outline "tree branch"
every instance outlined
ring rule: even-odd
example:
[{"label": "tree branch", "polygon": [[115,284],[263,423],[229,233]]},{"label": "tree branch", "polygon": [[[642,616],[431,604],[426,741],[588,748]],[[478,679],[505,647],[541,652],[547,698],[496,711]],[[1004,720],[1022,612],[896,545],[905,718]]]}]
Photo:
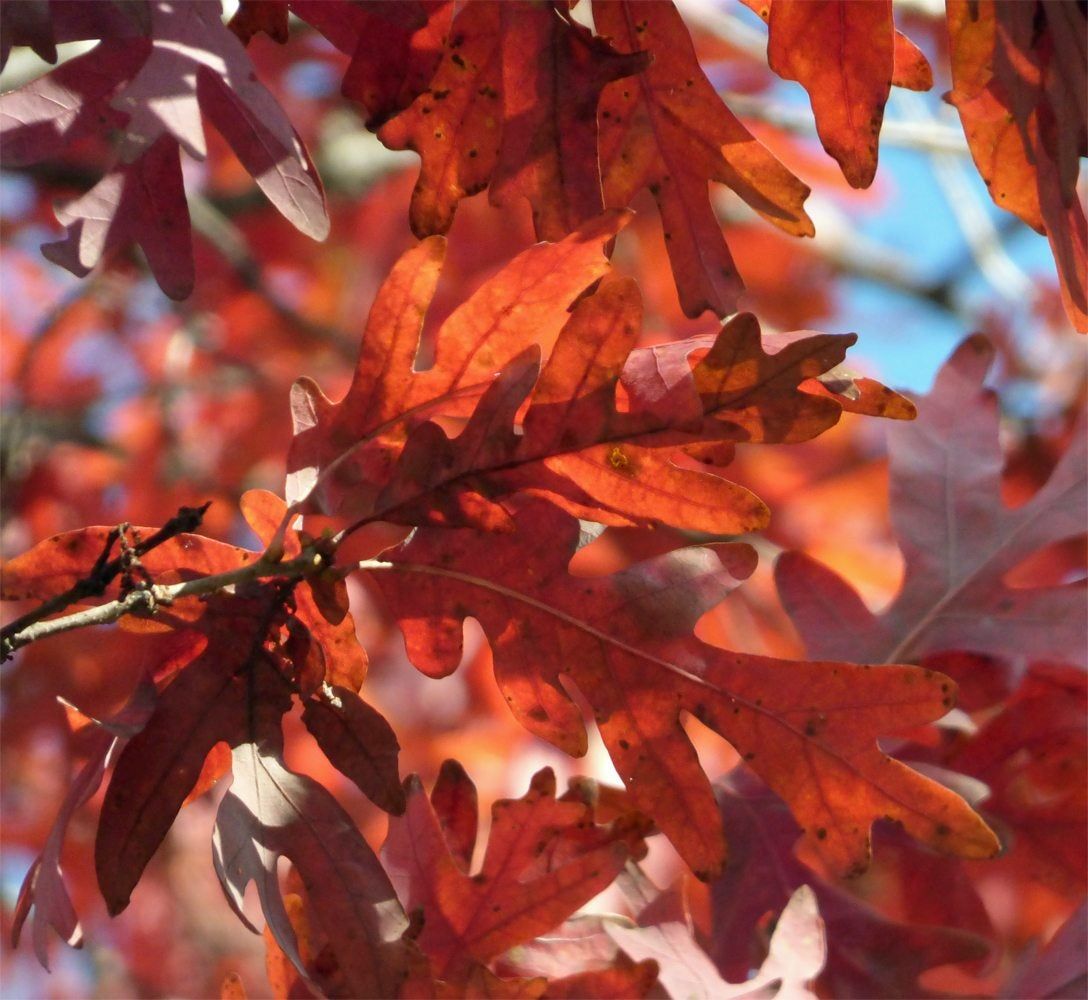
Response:
[{"label": "tree branch", "polygon": [[[265,555],[255,562],[237,569],[170,585],[154,584],[136,588],[116,600],[57,618],[39,620],[45,616],[40,607],[4,629],[2,656],[7,659],[15,650],[40,639],[87,626],[109,624],[127,615],[153,616],[158,608],[169,605],[180,598],[199,596],[231,589],[256,580],[275,577],[287,581],[297,580],[325,569],[329,564],[329,557],[323,548],[311,546],[295,559],[284,562]],[[53,604],[55,598],[45,604]]]},{"label": "tree branch", "polygon": [[11,640],[36,623],[90,597],[100,596],[119,574],[132,566],[135,560],[179,534],[192,532],[200,525],[204,514],[210,505],[210,501],[199,507],[183,507],[161,528],[148,538],[126,547],[122,554],[112,559],[108,558],[113,547],[129,527],[125,522],[110,532],[103,550],[90,572],[67,590],[45,601],[36,608],[0,628],[0,661],[8,659],[13,650],[24,643],[13,645]]}]

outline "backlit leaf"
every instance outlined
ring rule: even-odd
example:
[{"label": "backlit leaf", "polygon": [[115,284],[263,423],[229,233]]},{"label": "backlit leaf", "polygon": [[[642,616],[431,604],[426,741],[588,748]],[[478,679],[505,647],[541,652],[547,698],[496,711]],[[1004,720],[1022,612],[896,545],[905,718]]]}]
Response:
[{"label": "backlit leaf", "polygon": [[876,818],[894,816],[917,838],[949,852],[984,858],[997,850],[995,837],[961,799],[879,752],[874,738],[940,717],[953,705],[953,684],[940,675],[904,666],[880,670],[837,663],[788,662],[734,653],[704,644],[690,635],[696,620],[750,572],[753,564],[746,546],[703,547],[672,553],[606,578],[570,577],[566,567],[578,543],[577,523],[548,505],[528,504],[515,516],[516,532],[486,538],[469,529],[419,530],[402,546],[384,555],[390,565],[367,564],[404,631],[409,656],[426,674],[444,677],[460,663],[463,619],[472,614],[490,638],[499,686],[519,721],[537,735],[572,754],[585,753],[586,738],[581,714],[559,682],[569,676],[592,706],[606,746],[637,807],[652,816],[696,872],[709,878],[724,864],[725,844],[709,785],[679,720],[687,711],[728,740],[785,800],[806,828],[809,841],[838,871],[860,870],[868,864],[870,823]]}]

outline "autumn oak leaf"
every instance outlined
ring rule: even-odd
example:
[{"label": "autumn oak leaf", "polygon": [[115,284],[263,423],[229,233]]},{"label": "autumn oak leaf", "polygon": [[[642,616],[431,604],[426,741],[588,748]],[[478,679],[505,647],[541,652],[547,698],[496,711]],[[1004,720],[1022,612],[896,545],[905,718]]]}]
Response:
[{"label": "autumn oak leaf", "polygon": [[1077,331],[1088,332],[1088,220],[1076,190],[1081,158],[1088,154],[1088,76],[1084,40],[1088,27],[1088,17],[1080,4],[1027,3],[1003,4],[988,0],[949,0],[948,17],[953,87],[947,98],[958,110],[973,160],[995,203],[1047,236],[1057,266],[1065,311]]},{"label": "autumn oak leaf", "polygon": [[450,804],[446,794],[429,801],[417,777],[407,782],[408,805],[404,815],[392,820],[381,858],[408,909],[421,906],[427,917],[418,943],[431,960],[436,978],[457,980],[474,962],[485,962],[508,949],[549,931],[613,881],[638,841],[631,843],[631,830],[621,824],[595,825],[590,807],[581,802],[557,799],[554,774],[548,768],[536,774],[525,797],[500,801],[493,806],[490,836],[479,873],[469,876],[462,844],[449,844],[446,831],[476,822],[473,804],[460,797],[455,816],[442,823],[438,810]]},{"label": "autumn oak leaf", "polygon": [[379,998],[396,996],[415,959],[415,948],[403,938],[409,922],[383,869],[349,816],[319,783],[286,769],[275,742],[243,742],[234,749],[232,784],[218,811],[213,839],[214,863],[225,895],[238,916],[250,927],[242,906],[248,883],[255,883],[263,911],[276,943],[308,980],[282,894],[276,867],[281,856],[290,859],[302,880],[312,911],[329,942],[348,995]]},{"label": "autumn oak leaf", "polygon": [[[817,983],[821,995],[938,997],[942,994],[925,989],[919,978],[926,970],[948,963],[978,961],[990,953],[988,941],[976,934],[946,926],[928,926],[891,919],[841,886],[823,878],[796,858],[794,850],[801,831],[781,801],[742,775],[731,775],[716,784],[721,813],[733,852],[725,871],[711,886],[712,922],[710,956],[728,980],[746,976],[758,953],[759,926],[766,913],[783,907],[800,886],[810,886],[826,929],[827,961]],[[872,955],[883,956],[880,962],[870,961]]]},{"label": "autumn oak leaf", "polygon": [[315,239],[325,239],[329,225],[321,184],[304,146],[275,98],[257,79],[241,41],[222,23],[217,5],[157,2],[148,4],[149,20],[140,36],[122,41],[105,35],[98,48],[67,65],[0,98],[0,136],[15,149],[18,162],[29,163],[53,156],[82,134],[114,129],[117,160],[91,191],[58,207],[57,218],[68,229],[65,239],[42,247],[47,258],[83,277],[104,257],[134,242],[143,247],[153,274],[165,293],[178,300],[191,293],[194,277],[189,217],[182,180],[180,149],[199,160],[207,155],[202,116],[214,124],[267,197],[294,226]]},{"label": "autumn oak leaf", "polygon": [[1028,502],[1010,511],[1001,500],[1002,459],[997,398],[983,384],[995,356],[992,346],[978,334],[964,342],[941,369],[931,393],[918,402],[919,419],[889,429],[892,522],[907,565],[901,591],[884,613],[873,615],[850,584],[802,552],[789,552],[779,558],[775,573],[780,594],[811,655],[882,663],[916,659],[945,649],[971,650],[1021,662],[1039,659],[1083,662],[1086,640],[1084,585],[1076,582],[1034,587],[1011,587],[1003,577],[1040,548],[1084,534],[1084,509],[1088,503],[1083,430],[1078,430],[1046,485]]},{"label": "autumn oak leaf", "polygon": [[722,101],[700,67],[688,31],[670,0],[629,3],[622,0],[597,1],[593,8],[596,27],[620,52],[652,52],[651,66],[635,77],[609,84],[603,92],[600,107],[600,158],[605,204],[626,207],[640,190],[647,188],[657,201],[674,276],[685,315],[694,317],[709,309],[721,317],[734,312],[743,285],[710,203],[708,181],[726,184],[759,214],[791,235],[813,235],[814,227],[802,206],[810,190],[749,133]]},{"label": "autumn oak leaf", "polygon": [[[732,444],[807,440],[835,424],[844,408],[893,417],[912,416],[911,404],[877,384],[835,375],[854,337],[804,331],[764,337],[753,316],[743,314],[728,321],[717,334],[650,349],[635,349],[642,323],[640,297],[634,282],[609,277],[567,310],[554,309],[605,273],[597,242],[616,229],[622,217],[605,215],[559,244],[533,246],[488,281],[436,331],[434,366],[421,372],[414,369],[423,317],[437,280],[443,247],[434,237],[404,255],[379,293],[370,314],[352,384],[340,403],[330,403],[308,379],[297,384],[292,397],[296,434],[289,458],[289,496],[299,510],[419,524],[467,525],[509,531],[506,499],[520,492],[539,495],[582,517],[613,525],[671,524],[718,534],[738,534],[764,526],[768,512],[760,499],[699,464],[715,448],[717,465]],[[544,288],[561,297],[540,309]]]},{"label": "autumn oak leaf", "polygon": [[721,869],[726,847],[710,787],[679,718],[686,711],[730,741],[751,765],[792,807],[812,844],[837,871],[857,871],[867,866],[870,822],[890,815],[921,840],[947,851],[974,857],[992,856],[998,845],[992,833],[959,797],[879,752],[875,738],[941,717],[953,705],[954,685],[941,675],[904,666],[877,670],[840,663],[789,662],[734,653],[707,645],[690,635],[697,619],[753,570],[754,558],[748,546],[728,545],[680,550],[601,579],[572,577],[566,567],[579,543],[578,523],[550,505],[528,502],[515,514],[515,532],[490,536],[468,529],[418,529],[407,542],[366,565],[401,626],[410,658],[423,671],[438,678],[455,670],[461,658],[463,618],[473,616],[491,641],[498,685],[520,723],[568,753],[584,754],[587,742],[581,712],[559,682],[568,676],[592,705],[604,741],[636,807],[653,817],[694,870],[706,878]]}]

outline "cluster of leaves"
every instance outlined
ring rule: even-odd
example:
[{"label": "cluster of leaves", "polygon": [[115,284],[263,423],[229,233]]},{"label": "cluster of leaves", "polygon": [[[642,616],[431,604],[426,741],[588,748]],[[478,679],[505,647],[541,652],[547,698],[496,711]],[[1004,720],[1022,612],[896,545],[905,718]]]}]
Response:
[{"label": "cluster of leaves", "polygon": [[[448,232],[459,201],[486,188],[497,207],[522,197],[531,204],[537,239],[558,240],[608,207],[625,207],[644,189],[656,199],[680,300],[687,315],[733,313],[743,284],[708,200],[708,181],[726,184],[762,217],[794,236],[813,235],[803,204],[810,190],[759,143],[722,101],[700,67],[686,29],[671,1],[599,0],[593,7],[596,35],[570,17],[569,4],[365,2],[345,8],[318,0],[246,0],[227,30],[213,4],[90,1],[77,5],[18,7],[6,15],[5,47],[22,43],[55,60],[57,41],[103,39],[96,49],[0,99],[6,163],[20,166],[51,158],[89,136],[112,140],[105,175],[91,190],[57,210],[67,238],[42,248],[49,259],[83,276],[108,252],[139,242],[164,292],[179,299],[193,291],[193,270],[180,153],[205,158],[204,117],[213,124],[275,207],[302,232],[321,240],[329,229],[322,188],[305,147],[273,96],[257,79],[241,42],[262,31],[286,42],[289,12],[299,16],[350,57],[341,92],[360,104],[384,145],[418,152],[422,170],[411,201],[410,224],[418,238]],[[1073,4],[961,2],[949,8],[954,102],[977,164],[995,200],[1051,240],[1068,316],[1082,332],[1088,329],[1088,225],[1076,191],[1078,159],[1086,153],[1084,10]],[[932,71],[920,50],[893,26],[891,0],[813,5],[803,0],[746,0],[769,24],[769,66],[808,90],[821,142],[854,187],[870,186],[876,173],[880,125],[892,85],[923,91],[932,86]]]},{"label": "cluster of leaves", "polygon": [[[17,167],[62,157],[101,159],[104,176],[57,212],[69,233],[45,255],[80,275],[135,241],[166,294],[185,298],[197,274],[180,155],[206,156],[205,115],[281,214],[306,236],[325,237],[330,215],[309,153],[243,47],[262,30],[283,43],[293,13],[349,57],[342,85],[386,147],[415,150],[423,161],[408,215],[418,242],[396,258],[373,298],[349,383],[335,403],[307,376],[291,389],[285,499],[253,489],[239,499],[259,552],[193,532],[204,511],[186,510],[165,528],[93,526],[52,534],[5,563],[1,596],[33,605],[4,629],[4,653],[21,659],[86,627],[113,624],[139,667],[123,708],[71,716],[85,762],[69,789],[11,916],[16,941],[27,919],[43,965],[50,930],[78,945],[82,929],[61,872],[61,848],[77,812],[105,783],[95,837],[95,879],[111,915],[124,910],[182,810],[231,775],[214,820],[213,866],[229,903],[244,924],[250,882],[265,918],[268,977],[278,995],[585,996],[750,996],[817,989],[833,995],[922,995],[926,969],[985,958],[992,933],[964,858],[996,866],[1048,865],[1074,899],[1083,894],[1084,768],[1084,587],[1046,558],[1082,534],[1086,495],[1082,431],[1028,503],[1004,506],[996,398],[982,386],[994,353],[982,337],[965,342],[920,405],[841,367],[854,335],[764,332],[752,314],[733,314],[743,287],[708,197],[709,180],[726,184],[762,217],[793,236],[811,233],[803,185],[725,106],[700,66],[691,37],[672,3],[594,2],[595,33],[574,19],[567,3],[245,1],[228,28],[213,4],[92,2],[4,7],[5,44],[28,44],[47,59],[60,41],[102,39],[95,48],[0,99],[7,162]],[[900,596],[878,617],[834,571],[802,552],[778,559],[776,585],[813,659],[733,652],[699,632],[708,614],[755,572],[757,549],[733,538],[767,528],[768,505],[724,474],[740,447],[812,442],[847,413],[890,419],[892,517],[906,565]],[[1075,127],[1077,61],[1060,14],[951,4],[953,99],[995,199],[1050,236],[1069,317],[1084,324],[1084,215],[1074,189],[1085,134]],[[529,733],[575,757],[589,749],[584,714],[591,713],[624,790],[537,773],[524,797],[495,803],[481,866],[470,875],[479,822],[475,786],[458,762],[444,763],[429,797],[416,775],[401,783],[398,736],[369,696],[368,656],[348,594],[362,580],[383,604],[418,672],[438,680],[462,666],[467,618],[486,636],[500,699]],[[854,187],[871,184],[888,88],[931,86],[928,63],[891,22],[891,2],[807,4],[752,4],[768,22],[770,68],[808,89],[821,141]],[[716,332],[644,347],[641,290],[607,259],[642,190],[654,195],[683,313],[729,316]],[[434,308],[457,203],[485,187],[499,210],[525,198],[538,242],[492,271],[452,309]],[[874,821],[899,874],[923,867],[963,897],[953,904],[909,896],[893,919],[838,882],[869,870]],[[390,818],[381,856],[328,787],[288,759],[290,738],[300,725],[328,764]],[[660,832],[702,883],[709,916],[699,927],[681,890],[658,891],[637,866]],[[693,717],[734,748],[736,768],[712,785],[684,719]],[[584,558],[624,532],[665,542],[591,576]],[[618,879],[630,920],[574,914]],[[1061,965],[1062,953],[1017,966],[1021,983]],[[878,969],[855,956],[891,953]]]}]

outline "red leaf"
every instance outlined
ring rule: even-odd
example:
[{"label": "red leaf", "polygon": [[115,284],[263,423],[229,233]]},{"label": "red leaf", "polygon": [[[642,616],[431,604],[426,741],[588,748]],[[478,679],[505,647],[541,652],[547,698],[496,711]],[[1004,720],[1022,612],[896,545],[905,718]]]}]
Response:
[{"label": "red leaf", "polygon": [[[924,989],[918,978],[927,969],[947,963],[973,961],[985,957],[990,949],[986,941],[976,935],[947,927],[922,926],[889,920],[866,903],[826,881],[795,858],[794,846],[801,832],[784,807],[764,791],[742,790],[734,779],[719,782],[721,813],[734,852],[724,874],[712,884],[713,926],[711,954],[724,975],[732,979],[744,975],[758,959],[753,950],[756,927],[768,910],[778,910],[798,887],[808,884],[814,893],[826,928],[827,962],[818,982],[820,993],[835,996],[891,996],[934,997],[940,995]],[[882,956],[879,962],[870,961],[873,955]]]},{"label": "red leaf", "polygon": [[430,797],[431,804],[434,810],[451,855],[463,872],[470,870],[477,836],[479,818],[477,792],[475,786],[459,761],[446,759],[443,763]]},{"label": "red leaf", "polygon": [[[117,529],[104,526],[92,526],[59,534],[46,539],[20,555],[4,563],[0,596],[4,600],[44,600],[68,591],[89,574],[105,548],[109,535]],[[258,557],[255,553],[199,535],[181,533],[142,555],[139,563],[157,582],[170,583],[235,570]],[[130,543],[147,539],[157,532],[158,528],[130,526],[126,534]],[[105,592],[115,597],[116,585]]]},{"label": "red leaf", "polygon": [[182,805],[200,775],[207,754],[222,740],[235,746],[248,739],[255,715],[279,719],[290,706],[290,688],[260,650],[265,622],[243,622],[233,642],[217,641],[181,672],[162,693],[147,726],[129,742],[119,758],[103,803],[96,841],[96,868],[100,888],[111,915],[123,911],[146,865],[166,835]]},{"label": "red leaf", "polygon": [[1066,313],[1077,330],[1088,332],[1088,222],[1075,190],[1080,158],[1088,152],[1088,111],[1085,107],[1088,70],[1085,55],[1086,13],[1073,4],[996,4],[991,0],[949,0],[948,13],[954,88],[947,98],[957,108],[976,165],[996,203],[1049,237],[1058,270]]},{"label": "red leaf", "polygon": [[405,806],[404,794],[399,781],[398,762],[399,745],[395,735],[385,718],[353,692],[341,687],[327,686],[303,702],[303,721],[331,762],[348,777],[379,807],[394,814],[403,813]]},{"label": "red leaf", "polygon": [[982,384],[993,361],[993,348],[979,335],[963,343],[940,372],[931,394],[919,401],[917,422],[889,428],[892,519],[906,563],[903,587],[892,605],[879,616],[871,614],[848,582],[801,553],[786,553],[775,568],[779,591],[812,655],[892,663],[947,649],[971,650],[1016,660],[1033,659],[1079,660],[1086,649],[1084,590],[1080,583],[1017,589],[1005,584],[1002,577],[1037,550],[1083,533],[1086,484],[1083,433],[1078,433],[1047,484],[1027,503],[1011,511],[1002,504],[1000,488],[1003,459],[999,445],[997,400]]},{"label": "red leaf", "polygon": [[291,11],[311,24],[352,60],[343,79],[342,91],[345,97],[360,103],[368,110],[367,126],[375,130],[390,117],[405,108],[429,86],[441,59],[455,4],[436,0],[402,0],[394,4],[385,0],[365,0],[346,6],[337,0],[291,0]]},{"label": "red leaf", "polygon": [[388,838],[382,852],[383,861],[408,908],[422,906],[426,916],[419,942],[439,979],[453,979],[467,972],[473,961],[485,962],[513,946],[550,930],[609,884],[623,866],[628,854],[629,833],[623,826],[603,827],[594,825],[591,809],[582,803],[556,800],[554,774],[547,768],[536,775],[527,794],[522,799],[498,801],[493,808],[491,832],[480,873],[470,877],[451,853],[434,808],[416,777],[408,780],[408,805],[404,816],[391,820]]},{"label": "red leaf", "polygon": [[254,881],[263,911],[277,943],[308,981],[282,895],[276,865],[281,856],[291,860],[303,881],[315,917],[328,939],[349,995],[361,997],[396,997],[412,960],[412,946],[402,938],[409,923],[380,864],[350,819],[327,791],[311,779],[288,771],[270,746],[245,742],[235,746],[232,784],[218,811],[213,839],[215,867],[226,897],[242,921],[247,923],[242,907],[246,886]]},{"label": "red leaf", "polygon": [[862,4],[845,0],[773,0],[770,8],[768,55],[770,67],[785,79],[798,81],[809,93],[820,139],[828,153],[838,162],[848,182],[855,187],[869,187],[876,173],[879,133],[893,76],[895,43],[891,0],[868,0]]},{"label": "red leaf", "polygon": [[1088,704],[1088,681],[1080,668],[1036,665],[1032,668],[1010,702],[949,759],[949,766],[983,780],[992,789],[983,809],[1011,831],[1007,863],[1019,866],[1065,895],[1081,896],[1088,880],[1088,860],[1081,848],[1088,837],[1088,736],[1083,725]]},{"label": "red leaf", "polygon": [[502,7],[502,91],[504,122],[501,143],[489,200],[497,206],[508,205],[515,196],[525,197],[531,203],[537,239],[557,241],[604,210],[598,155],[597,105],[603,88],[612,81],[642,71],[651,61],[644,52],[620,53],[549,4]]},{"label": "red leaf", "polygon": [[412,231],[419,237],[448,232],[459,201],[487,187],[496,163],[502,132],[497,122],[502,113],[501,18],[502,4],[491,0],[474,0],[458,13],[455,30],[448,33],[443,54],[429,87],[413,103],[382,126],[378,136],[389,149],[413,149],[422,159],[419,179],[413,191],[409,215]]},{"label": "red leaf", "polygon": [[633,3],[599,0],[593,5],[596,27],[622,52],[650,51],[654,57],[650,67],[633,80],[613,83],[604,89],[600,109],[600,160],[606,205],[625,206],[645,187],[656,198],[683,312],[693,318],[708,309],[723,317],[735,311],[742,284],[708,198],[707,183],[711,180],[728,185],[754,210],[792,235],[813,235],[814,229],[802,206],[810,190],[769,153],[725,106],[699,66],[689,34],[672,3],[662,0]]},{"label": "red leaf", "polygon": [[807,828],[810,841],[837,870],[859,870],[868,863],[868,828],[875,817],[894,816],[923,841],[966,856],[990,856],[998,849],[994,836],[958,797],[878,752],[874,738],[943,716],[953,702],[953,684],[940,675],[905,667],[877,671],[840,663],[787,662],[729,652],[706,645],[690,635],[697,619],[739,581],[729,570],[739,564],[741,578],[752,568],[751,556],[744,546],[687,549],[661,557],[606,578],[570,577],[566,568],[578,541],[578,524],[547,505],[526,504],[515,517],[515,534],[486,536],[468,529],[418,530],[407,543],[386,554],[389,564],[367,563],[400,623],[411,660],[432,677],[449,674],[460,662],[463,618],[473,615],[490,638],[498,683],[519,722],[572,755],[586,752],[582,714],[559,684],[560,674],[571,677],[593,707],[604,742],[637,807],[653,817],[691,866],[705,877],[720,869],[726,850],[709,786],[678,717],[688,711],[731,742],[789,804]]},{"label": "red leaf", "polygon": [[[799,333],[763,338],[753,316],[741,315],[728,322],[717,335],[646,350],[631,351],[641,331],[641,303],[633,282],[605,280],[594,294],[581,298],[555,339],[549,327],[505,327],[526,294],[525,278],[560,255],[563,245],[533,248],[484,285],[437,333],[435,367],[424,373],[412,371],[421,314],[435,285],[439,243],[423,244],[403,257],[372,309],[353,384],[342,402],[332,405],[306,382],[295,393],[296,436],[289,461],[292,494],[309,509],[414,524],[469,525],[509,531],[510,521],[502,502],[519,491],[541,495],[576,515],[612,525],[669,524],[720,534],[740,534],[766,523],[766,506],[748,491],[692,464],[704,458],[706,446],[725,442],[805,440],[835,423],[845,403],[864,412],[909,416],[910,404],[874,383],[856,403],[806,383],[837,367],[853,337]],[[455,439],[425,415],[467,413],[471,416]],[[504,369],[474,382],[464,372],[480,366],[480,356]],[[541,373],[532,333],[553,347]],[[574,271],[562,284],[565,297],[578,285]],[[515,423],[531,391],[533,395],[519,430]],[[596,261],[583,257],[583,268],[596,277]],[[382,330],[392,326],[391,344],[382,349]]]},{"label": "red leaf", "polygon": [[[458,396],[473,400],[489,385],[499,371],[534,342],[548,350],[568,318],[568,306],[585,288],[608,270],[601,248],[627,220],[624,214],[610,213],[557,244],[535,246],[520,254],[448,317],[437,336],[434,365],[423,373],[413,370],[425,311],[434,292],[445,243],[433,237],[404,255],[381,288],[369,316],[352,384],[342,402],[332,405],[311,380],[300,379],[291,394],[295,434],[288,460],[288,500],[297,505],[309,496],[325,466],[343,462],[364,439],[383,431],[404,440],[406,418],[423,419],[428,408],[454,413],[466,412]],[[342,503],[344,490],[328,488],[332,496],[311,498],[310,504],[332,510]],[[367,483],[355,472],[349,474],[355,492],[365,493]],[[373,459],[388,474],[389,455],[379,452]]]}]

